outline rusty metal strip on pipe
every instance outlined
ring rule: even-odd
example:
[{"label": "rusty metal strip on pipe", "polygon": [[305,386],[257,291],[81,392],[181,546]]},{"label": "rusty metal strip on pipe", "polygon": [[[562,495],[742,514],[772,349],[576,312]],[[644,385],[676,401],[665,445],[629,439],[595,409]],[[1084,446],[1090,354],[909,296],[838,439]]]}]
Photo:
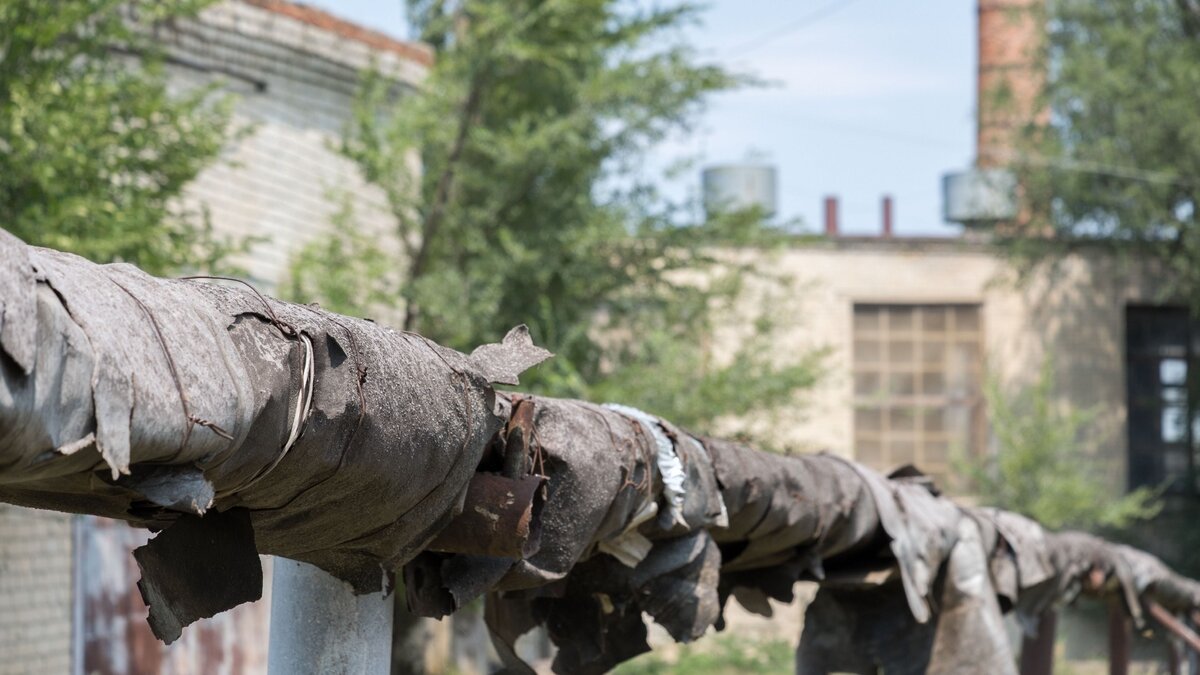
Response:
[{"label": "rusty metal strip on pipe", "polygon": [[503,475],[509,478],[517,478],[526,474],[530,466],[527,462],[528,449],[533,447],[533,436],[535,404],[533,398],[514,395],[512,411],[505,432],[505,447]]},{"label": "rusty metal strip on pipe", "polygon": [[1181,639],[1193,650],[1200,652],[1200,636],[1182,622],[1173,614],[1153,600],[1145,599],[1144,602],[1151,616],[1169,631]]},{"label": "rusty metal strip on pipe", "polygon": [[548,479],[544,476],[530,475],[515,479],[489,473],[476,473],[469,484],[463,510],[429,545],[428,550],[439,552],[481,555],[520,559],[534,555],[540,547],[541,529],[540,513],[544,502],[544,491],[540,489]]}]

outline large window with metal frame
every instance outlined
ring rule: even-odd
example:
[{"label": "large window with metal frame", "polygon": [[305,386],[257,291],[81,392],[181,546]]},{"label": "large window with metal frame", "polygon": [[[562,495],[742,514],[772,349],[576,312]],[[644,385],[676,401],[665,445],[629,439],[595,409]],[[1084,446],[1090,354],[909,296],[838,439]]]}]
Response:
[{"label": "large window with metal frame", "polygon": [[853,309],[853,355],[854,433],[856,459],[883,471],[910,463],[943,483],[949,478],[956,453],[975,456],[981,453],[985,438],[982,387],[983,370],[982,321],[978,304],[856,304]]}]

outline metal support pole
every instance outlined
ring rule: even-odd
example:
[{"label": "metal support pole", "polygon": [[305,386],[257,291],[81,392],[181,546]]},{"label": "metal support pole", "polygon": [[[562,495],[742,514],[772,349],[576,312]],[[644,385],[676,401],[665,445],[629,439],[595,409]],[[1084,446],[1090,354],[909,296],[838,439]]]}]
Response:
[{"label": "metal support pole", "polygon": [[1170,675],[1183,675],[1184,648],[1181,641],[1177,638],[1173,636],[1167,636],[1166,640],[1167,654],[1168,659],[1167,672]]},{"label": "metal support pole", "polygon": [[1109,650],[1109,675],[1127,675],[1130,657],[1131,637],[1131,631],[1130,622],[1120,601],[1111,601],[1108,607],[1109,624],[1108,628]]},{"label": "metal support pole", "polygon": [[1055,641],[1057,618],[1057,612],[1052,609],[1040,615],[1038,623],[1038,631],[1035,637],[1024,637],[1020,658],[1020,675],[1053,675]]},{"label": "metal support pole", "polygon": [[276,557],[273,575],[268,675],[297,675],[331,673],[386,675],[390,670],[393,611],[393,599],[381,593],[355,597],[349,585],[310,565]]}]

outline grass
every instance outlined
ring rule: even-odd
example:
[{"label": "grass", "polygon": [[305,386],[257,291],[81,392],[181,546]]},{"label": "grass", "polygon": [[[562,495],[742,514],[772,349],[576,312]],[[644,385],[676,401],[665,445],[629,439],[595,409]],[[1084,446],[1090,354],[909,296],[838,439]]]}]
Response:
[{"label": "grass", "polygon": [[674,673],[686,673],[690,675],[744,675],[751,673],[766,675],[790,675],[794,668],[793,647],[784,641],[754,641],[730,635],[726,635],[687,645],[681,645],[673,659],[654,652],[647,653],[621,665],[612,672],[618,675],[656,675]]}]

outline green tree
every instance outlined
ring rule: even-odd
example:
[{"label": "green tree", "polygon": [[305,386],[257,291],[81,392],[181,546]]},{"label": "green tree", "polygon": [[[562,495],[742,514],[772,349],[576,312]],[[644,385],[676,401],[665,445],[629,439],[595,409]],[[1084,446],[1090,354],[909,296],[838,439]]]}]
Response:
[{"label": "green tree", "polygon": [[1200,87],[1200,4],[1193,0],[1047,0],[1046,33],[1041,60],[1046,76],[1042,103],[1051,113],[1043,124],[1030,125],[1017,168],[1032,219],[1025,226],[1004,230],[1002,239],[1025,261],[1053,260],[1082,245],[1123,258],[1135,257],[1157,261],[1161,273],[1155,277],[1164,296],[1185,298],[1195,310],[1200,310],[1200,267],[1193,264],[1200,252],[1200,117],[1196,108],[1196,92]]},{"label": "green tree", "polygon": [[191,0],[131,3],[123,0],[5,0],[0,3],[0,226],[31,243],[71,251],[98,261],[124,260],[155,274],[210,262],[223,252],[201,214],[184,212],[178,198],[185,185],[219,153],[229,124],[228,102],[214,102],[208,88],[177,96],[168,93],[161,59],[148,37],[148,27],[155,22],[186,15],[206,3]]},{"label": "green tree", "polygon": [[319,299],[322,308],[338,313],[364,316],[379,308],[392,306],[400,293],[393,270],[399,262],[356,226],[354,205],[349,193],[333,194],[339,205],[332,218],[332,232],[327,236],[319,237],[299,250],[290,262],[291,273],[284,293],[290,297],[308,300]]},{"label": "green tree", "polygon": [[987,390],[989,417],[996,444],[995,452],[983,461],[967,467],[982,504],[1013,510],[1035,519],[1050,529],[1077,528],[1090,530],[1099,527],[1121,528],[1156,515],[1161,507],[1156,489],[1142,488],[1118,497],[1093,459],[1094,441],[1086,433],[1097,412],[1063,408],[1056,399],[1052,363],[1047,359],[1035,384],[1014,394],[1003,393],[994,378],[989,380]]},{"label": "green tree", "polygon": [[[642,176],[647,150],[672,133],[687,132],[707,97],[749,81],[701,60],[679,37],[680,28],[698,17],[695,6],[641,8],[614,0],[463,0],[459,2],[415,1],[409,4],[412,23],[438,53],[431,74],[419,91],[400,95],[379,75],[368,76],[342,150],[386,196],[403,250],[392,285],[402,325],[460,349],[493,339],[521,322],[558,357],[537,370],[528,386],[545,393],[630,401],[688,424],[790,402],[790,393],[815,378],[816,357],[805,353],[780,364],[755,342],[724,362],[712,362],[708,346],[719,310],[735,300],[745,267],[721,258],[717,244],[771,245],[760,214],[742,212],[694,222],[688,206],[665,201]],[[358,314],[380,310],[364,276],[379,262],[345,254],[360,247],[343,231],[341,244],[316,243],[301,255],[294,269],[293,297],[304,300],[357,299],[358,307],[338,306]],[[417,156],[425,168],[419,175],[411,169]]]}]

